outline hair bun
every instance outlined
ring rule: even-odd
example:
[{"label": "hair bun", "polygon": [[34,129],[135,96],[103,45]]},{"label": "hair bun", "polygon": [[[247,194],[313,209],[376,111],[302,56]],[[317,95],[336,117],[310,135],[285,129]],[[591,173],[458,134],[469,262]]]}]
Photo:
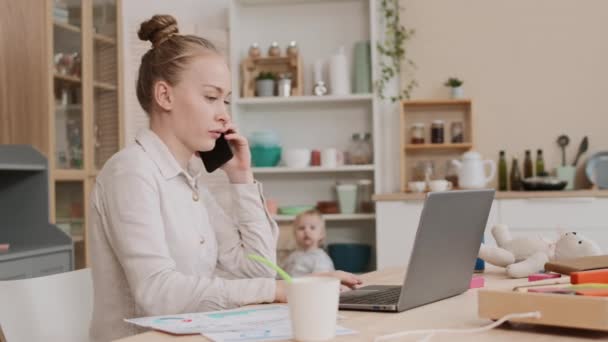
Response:
[{"label": "hair bun", "polygon": [[176,19],[170,15],[154,15],[152,18],[142,23],[138,32],[138,37],[144,41],[150,41],[155,48],[173,35],[179,32]]}]

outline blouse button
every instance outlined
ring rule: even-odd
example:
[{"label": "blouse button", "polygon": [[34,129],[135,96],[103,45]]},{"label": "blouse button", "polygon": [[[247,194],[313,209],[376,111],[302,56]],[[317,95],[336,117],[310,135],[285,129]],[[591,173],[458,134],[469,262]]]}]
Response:
[{"label": "blouse button", "polygon": [[197,192],[193,192],[192,195],[193,202],[194,200],[195,202],[199,200],[199,196]]},{"label": "blouse button", "polygon": [[203,238],[201,238],[200,243],[200,244],[204,244],[205,243],[205,239]]}]

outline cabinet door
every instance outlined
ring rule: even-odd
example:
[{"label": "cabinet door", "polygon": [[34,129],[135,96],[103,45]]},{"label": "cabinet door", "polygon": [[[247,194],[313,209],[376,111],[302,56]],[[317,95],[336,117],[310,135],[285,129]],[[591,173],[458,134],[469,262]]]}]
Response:
[{"label": "cabinet door", "polygon": [[54,117],[54,142],[55,146],[54,155],[48,158],[54,158],[55,168],[60,169],[80,170],[84,168],[85,152],[83,146],[84,129],[83,124],[83,59],[82,28],[83,8],[80,0],[59,0],[53,2],[53,52],[52,61],[54,68]]},{"label": "cabinet door", "polygon": [[[417,231],[424,203],[423,201],[388,201],[377,203],[377,224],[376,228],[377,234],[377,265],[378,269],[389,267],[402,266],[408,265]],[[492,244],[494,243],[490,233],[492,228],[498,221],[498,206],[497,201],[494,201],[488,219],[486,226],[485,235],[486,242]]]},{"label": "cabinet door", "polygon": [[377,254],[377,268],[381,269],[389,267],[402,267],[408,264],[417,230],[423,206],[423,201],[387,201],[377,203],[377,219],[376,232]]},{"label": "cabinet door", "polygon": [[551,240],[557,239],[560,233],[570,231],[576,231],[581,233],[597,242],[604,251],[608,251],[608,219],[606,219],[608,210],[608,199],[600,198],[560,198],[558,199],[534,199],[500,200],[500,222],[509,225],[514,236],[541,236]]},{"label": "cabinet door", "polygon": [[120,137],[119,92],[118,85],[119,73],[118,68],[119,64],[117,34],[118,29],[117,22],[117,4],[115,0],[93,0],[93,29],[93,60],[94,94],[93,103],[94,107],[93,116],[93,125],[92,129],[93,139],[94,166],[96,170],[101,169],[106,161],[120,149]]},{"label": "cabinet door", "polygon": [[88,206],[88,197],[85,188],[85,183],[82,181],[56,181],[55,202],[55,207],[56,225],[72,237],[76,254],[75,263],[77,270],[86,266],[84,248],[85,250],[85,211]]},{"label": "cabinet door", "polygon": [[11,261],[0,262],[0,281],[9,280],[13,280],[24,279],[32,277],[31,259],[25,258],[26,259],[9,260]]},{"label": "cabinet door", "polygon": [[41,276],[45,276],[69,271],[72,269],[71,264],[71,253],[68,251],[64,252],[60,252],[37,257],[31,258],[33,276],[36,277]]}]

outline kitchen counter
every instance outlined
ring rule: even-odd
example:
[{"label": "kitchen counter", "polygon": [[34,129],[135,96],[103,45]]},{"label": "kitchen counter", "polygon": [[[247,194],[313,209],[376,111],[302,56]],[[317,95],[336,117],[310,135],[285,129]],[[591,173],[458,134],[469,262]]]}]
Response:
[{"label": "kitchen counter", "polygon": [[[546,198],[578,198],[601,197],[608,197],[608,190],[590,190],[560,191],[513,191],[501,192],[503,191],[496,192],[495,199],[523,199]],[[379,194],[374,196],[373,199],[378,202],[385,201],[407,201],[424,200],[426,193],[389,193],[387,194]]]},{"label": "kitchen counter", "polygon": [[[490,228],[499,223],[508,225],[513,235],[523,237],[535,237],[542,236],[551,241],[564,231],[576,231],[595,241],[604,252],[608,251],[608,221],[605,216],[608,211],[608,190],[579,190],[573,191],[526,192],[497,192],[488,219],[484,236],[487,244],[495,244]],[[395,193],[393,194],[381,194],[374,197],[376,204],[376,237],[377,265],[379,269],[405,263],[409,260],[407,256],[411,254],[419,223],[420,216],[423,210],[425,193]]]}]

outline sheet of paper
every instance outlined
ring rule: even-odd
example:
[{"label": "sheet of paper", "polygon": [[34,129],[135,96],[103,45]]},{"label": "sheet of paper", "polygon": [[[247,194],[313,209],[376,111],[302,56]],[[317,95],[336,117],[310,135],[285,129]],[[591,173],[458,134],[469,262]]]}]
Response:
[{"label": "sheet of paper", "polygon": [[[254,339],[259,340],[265,340],[288,339],[292,336],[288,309],[287,305],[273,305],[222,311],[149,317],[130,319],[124,321],[140,326],[179,335],[184,334],[202,334],[216,341],[237,341]],[[337,327],[336,334],[355,334],[353,330]]]},{"label": "sheet of paper", "polygon": [[[288,322],[282,321],[270,326],[259,327],[255,329],[238,331],[234,331],[210,333],[201,334],[212,340],[218,342],[230,342],[253,341],[253,340],[260,341],[287,340],[293,339],[293,336],[289,320]],[[356,334],[357,332],[340,326],[336,326],[336,335],[345,335]]]}]

